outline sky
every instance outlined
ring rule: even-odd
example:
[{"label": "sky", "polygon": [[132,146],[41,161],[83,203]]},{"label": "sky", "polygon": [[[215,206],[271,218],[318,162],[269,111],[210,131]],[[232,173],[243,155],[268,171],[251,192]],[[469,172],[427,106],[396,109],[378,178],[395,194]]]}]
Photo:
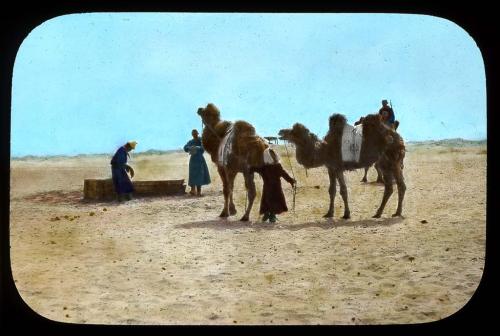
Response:
[{"label": "sky", "polygon": [[279,130],[300,122],[321,138],[328,131],[328,117],[334,113],[343,113],[351,124],[366,114],[378,112],[382,99],[390,100],[400,125],[398,131],[406,141],[457,138],[476,140],[486,139],[486,87],[484,63],[480,51],[472,37],[457,24],[439,17],[404,14],[371,14],[301,13],[291,14],[229,13],[85,13],[55,17],[34,28],[20,46],[14,64],[12,92],[11,129],[11,156],[112,153],[130,139],[138,142],[136,151],[180,149],[191,137],[191,130],[202,126],[196,110],[211,102],[220,108],[222,120],[244,120],[250,122],[260,136],[275,136]]}]

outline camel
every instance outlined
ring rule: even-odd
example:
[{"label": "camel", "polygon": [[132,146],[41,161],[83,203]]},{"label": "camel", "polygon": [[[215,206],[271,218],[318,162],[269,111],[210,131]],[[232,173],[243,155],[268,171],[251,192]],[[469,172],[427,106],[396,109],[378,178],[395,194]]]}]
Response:
[{"label": "camel", "polygon": [[306,168],[313,168],[325,165],[328,171],[330,184],[329,189],[330,202],[328,210],[324,217],[329,218],[334,216],[334,200],[336,192],[336,181],[339,182],[341,195],[344,203],[344,214],[342,218],[346,219],[350,218],[350,213],[346,183],[343,171],[366,168],[377,162],[384,179],[384,193],[381,204],[373,218],[380,218],[387,202],[393,191],[392,178],[396,179],[398,191],[398,203],[396,212],[392,216],[402,216],[402,205],[406,188],[402,172],[405,149],[403,140],[399,134],[384,124],[378,114],[371,114],[364,117],[361,123],[363,136],[357,161],[347,161],[343,159],[344,148],[342,148],[344,126],[346,126],[346,117],[340,114],[334,114],[329,119],[329,131],[322,141],[301,124],[297,123],[290,129],[283,129],[279,131],[280,138],[294,143],[296,147],[296,160]]},{"label": "camel", "polygon": [[226,121],[220,120],[220,112],[214,104],[210,103],[204,108],[200,107],[197,112],[205,126],[202,133],[202,144],[204,148],[210,155],[212,160],[216,165],[223,184],[224,206],[222,211],[219,216],[224,218],[237,213],[233,200],[233,191],[235,178],[238,173],[242,173],[244,177],[245,185],[248,195],[248,206],[240,221],[248,221],[250,212],[252,208],[256,193],[254,178],[254,173],[249,170],[253,167],[259,167],[263,165],[263,153],[269,146],[264,139],[256,135],[255,129],[252,125],[245,121],[237,121],[233,123]]},{"label": "camel", "polygon": [[[377,163],[375,163],[374,166],[377,172],[377,178],[376,183],[384,183],[381,172],[377,165]],[[361,181],[362,182],[367,183],[367,175],[369,168],[370,167],[365,167],[364,170],[364,175]],[[393,129],[396,131],[399,125],[399,121],[396,120],[394,123]],[[364,118],[365,117],[361,117],[358,121],[354,123],[354,126],[361,124],[361,123]]]}]

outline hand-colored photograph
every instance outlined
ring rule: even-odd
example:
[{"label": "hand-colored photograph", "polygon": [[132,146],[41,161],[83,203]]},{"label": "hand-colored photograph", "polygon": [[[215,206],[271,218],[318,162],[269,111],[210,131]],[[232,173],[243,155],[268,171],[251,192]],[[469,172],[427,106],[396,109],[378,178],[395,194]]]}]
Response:
[{"label": "hand-colored photograph", "polygon": [[480,284],[485,261],[486,221],[487,116],[485,68],[481,52],[471,34],[447,18],[416,14],[264,13],[136,13],[118,12],[69,14],[55,17],[35,27],[18,47],[12,78],[10,176],[10,259],[13,279],[23,301],[38,314],[53,321],[83,324],[140,325],[370,325],[417,324],[443,320],[464,308]]}]

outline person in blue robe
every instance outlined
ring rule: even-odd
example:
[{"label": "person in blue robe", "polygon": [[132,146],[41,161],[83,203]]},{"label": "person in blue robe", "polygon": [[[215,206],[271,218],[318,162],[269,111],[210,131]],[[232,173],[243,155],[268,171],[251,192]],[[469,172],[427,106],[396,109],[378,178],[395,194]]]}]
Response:
[{"label": "person in blue robe", "polygon": [[199,136],[198,132],[195,128],[192,132],[192,138],[184,147],[184,151],[190,154],[189,167],[189,173],[188,184],[191,188],[190,193],[192,195],[196,195],[201,196],[201,186],[204,185],[210,184],[211,181],[208,168],[205,159],[203,155],[204,149],[202,146],[201,138]]},{"label": "person in blue robe", "polygon": [[131,150],[135,149],[137,142],[131,141],[120,147],[116,152],[112,158],[110,163],[111,167],[113,184],[118,197],[118,202],[129,200],[133,197],[131,195],[134,190],[131,180],[127,173],[130,173],[132,179],[134,175],[134,170],[127,163],[127,159]]}]

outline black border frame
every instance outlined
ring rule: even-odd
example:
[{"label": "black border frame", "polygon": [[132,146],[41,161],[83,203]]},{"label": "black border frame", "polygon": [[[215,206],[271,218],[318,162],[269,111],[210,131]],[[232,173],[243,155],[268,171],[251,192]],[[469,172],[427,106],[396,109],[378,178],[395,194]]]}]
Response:
[{"label": "black border frame", "polygon": [[[20,333],[25,332],[87,334],[96,332],[143,333],[164,333],[175,327],[179,331],[188,331],[186,327],[162,326],[127,326],[76,324],[52,321],[37,314],[22,300],[16,288],[12,277],[10,263],[9,218],[10,198],[10,110],[12,75],[16,53],[22,42],[32,29],[49,19],[66,14],[92,12],[269,12],[303,12],[423,14],[444,18],[454,22],[467,31],[476,42],[482,54],[486,72],[488,153],[487,160],[486,254],[483,277],[476,291],[470,300],[461,310],[446,318],[435,322],[406,325],[355,326],[299,326],[307,332],[320,331],[349,333],[376,331],[387,333],[421,334],[431,331],[477,331],[495,325],[495,299],[497,278],[493,269],[497,250],[494,244],[498,233],[490,218],[494,188],[492,182],[493,174],[498,171],[493,152],[494,133],[492,127],[497,122],[498,99],[496,95],[499,80],[498,63],[500,56],[498,49],[499,43],[494,41],[498,27],[494,5],[484,4],[480,7],[475,4],[407,1],[327,1],[301,3],[293,2],[281,3],[273,2],[245,4],[223,3],[215,1],[200,3],[176,2],[162,3],[155,1],[100,1],[90,0],[81,2],[62,1],[56,2],[42,1],[37,9],[31,4],[15,3],[0,15],[0,24],[2,37],[0,47],[0,77],[2,81],[0,96],[0,228],[1,232],[0,253],[0,329],[7,328]],[[235,326],[205,327],[189,325],[188,329],[204,329],[199,332],[216,331],[242,332]],[[272,332],[291,331],[289,326],[264,327]]]}]

